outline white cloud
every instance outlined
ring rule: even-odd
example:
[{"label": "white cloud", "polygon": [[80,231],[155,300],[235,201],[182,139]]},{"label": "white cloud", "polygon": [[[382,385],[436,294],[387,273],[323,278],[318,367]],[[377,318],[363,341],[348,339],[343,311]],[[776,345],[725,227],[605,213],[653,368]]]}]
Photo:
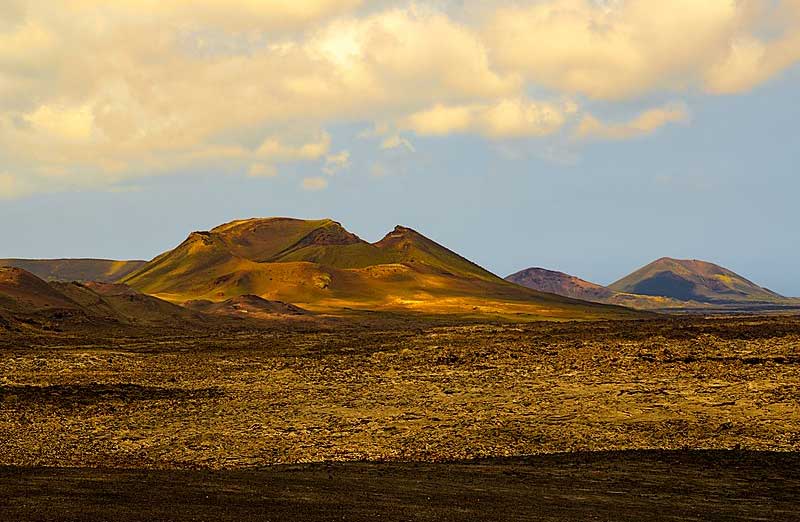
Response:
[{"label": "white cloud", "polygon": [[227,0],[223,2],[218,0],[116,0],[112,3],[102,0],[67,0],[66,3],[77,16],[95,13],[104,9],[112,11],[117,15],[140,20],[150,18],[173,21],[175,23],[217,27],[232,31],[273,30],[287,30],[296,29],[334,16],[351,12],[362,4],[364,0]]},{"label": "white cloud", "polygon": [[94,120],[91,109],[85,106],[72,108],[54,107],[43,105],[30,114],[24,116],[25,120],[37,131],[52,139],[73,142],[86,142],[90,140],[93,134]]},{"label": "white cloud", "polygon": [[607,123],[599,120],[590,114],[585,115],[577,128],[576,135],[582,138],[607,139],[615,140],[626,139],[649,134],[669,123],[684,122],[688,121],[690,116],[685,106],[676,103],[676,105],[646,110],[629,121],[620,123]]},{"label": "white cloud", "polygon": [[566,121],[564,108],[551,103],[535,102],[521,98],[517,99],[503,99],[491,104],[481,104],[458,106],[449,106],[437,105],[432,108],[412,114],[400,123],[401,127],[409,129],[421,135],[438,136],[454,133],[474,132],[484,136],[497,139],[530,136],[541,136],[551,134],[559,130]]},{"label": "white cloud", "polygon": [[746,91],[766,81],[791,65],[800,60],[800,29],[781,38],[767,42],[748,36],[736,40],[732,42],[728,53],[724,59],[710,67],[705,76],[705,86],[710,92],[726,94],[735,93]]},{"label": "white cloud", "polygon": [[438,104],[432,108],[411,114],[401,125],[406,128],[412,129],[419,135],[438,136],[467,131],[472,124],[474,108],[469,106],[446,106]]},{"label": "white cloud", "polygon": [[[387,121],[440,100],[448,102],[495,96],[516,88],[515,81],[493,73],[482,45],[471,30],[433,9],[414,7],[383,10],[361,17],[349,8],[361,2],[319,1],[307,12],[290,2],[261,2],[241,0],[225,4],[226,15],[218,2],[149,2],[150,11],[137,1],[114,2],[84,1],[26,5],[28,18],[0,34],[0,155],[21,175],[44,180],[56,170],[64,173],[72,186],[106,186],[124,179],[188,169],[197,164],[248,170],[250,164],[321,160],[329,155],[330,135],[294,139],[298,129],[319,129],[340,121],[374,119]],[[282,10],[292,10],[307,23],[302,31],[275,34],[259,29],[258,17],[281,20]],[[34,183],[56,189],[66,183]]]},{"label": "white cloud", "polygon": [[413,145],[410,141],[403,137],[399,134],[395,133],[385,137],[381,143],[381,149],[385,150],[400,149],[404,149],[412,153],[416,151],[415,147]]},{"label": "white cloud", "polygon": [[255,163],[250,166],[248,170],[248,176],[254,178],[267,178],[276,177],[278,174],[277,168],[273,165],[261,163]]},{"label": "white cloud", "polygon": [[315,191],[322,190],[328,187],[328,180],[323,177],[309,177],[302,180],[302,189],[310,191]]},{"label": "white cloud", "polygon": [[[16,190],[5,177],[4,194],[27,194],[42,190],[115,186],[138,178],[205,166],[250,173],[250,169],[272,169],[289,162],[321,163],[326,174],[347,168],[339,153],[331,153],[331,137],[322,130],[353,123],[375,125],[376,147],[386,150],[415,147],[399,132],[412,131],[425,137],[471,132],[495,141],[550,135],[578,120],[585,136],[627,137],[647,132],[657,115],[624,124],[605,124],[583,113],[572,97],[624,101],[660,91],[703,90],[710,93],[740,93],[766,81],[800,60],[800,2],[796,0],[631,0],[608,2],[589,0],[547,0],[466,4],[428,1],[298,0],[196,0],[55,0],[44,2],[5,0],[0,4],[0,172],[14,172]],[[549,92],[539,100],[528,99],[532,92]]]},{"label": "white cloud", "polygon": [[330,148],[331,140],[330,135],[323,133],[315,140],[310,142],[297,144],[288,144],[282,141],[278,138],[272,137],[265,139],[256,151],[257,155],[277,161],[288,161],[313,160],[321,158],[327,154]]},{"label": "white cloud", "polygon": [[10,174],[0,172],[0,199],[14,199],[28,194],[29,190],[19,178]]},{"label": "white cloud", "polygon": [[344,150],[337,154],[328,155],[326,158],[325,164],[322,171],[331,176],[335,175],[335,174],[350,167],[350,151]]},{"label": "white cloud", "polygon": [[[560,91],[580,93],[593,98],[616,100],[640,95],[655,90],[681,90],[704,83],[704,79],[709,73],[708,85],[711,90],[740,90],[757,84],[798,60],[798,20],[788,15],[774,25],[787,36],[765,46],[756,36],[765,20],[775,12],[772,0],[669,0],[629,0],[616,2],[600,2],[592,0],[547,0],[496,8],[483,32],[492,56],[504,69],[522,74],[529,80]],[[744,65],[763,44],[768,63],[762,66]],[[778,7],[794,12],[789,5],[796,5],[796,0],[777,1]]]}]

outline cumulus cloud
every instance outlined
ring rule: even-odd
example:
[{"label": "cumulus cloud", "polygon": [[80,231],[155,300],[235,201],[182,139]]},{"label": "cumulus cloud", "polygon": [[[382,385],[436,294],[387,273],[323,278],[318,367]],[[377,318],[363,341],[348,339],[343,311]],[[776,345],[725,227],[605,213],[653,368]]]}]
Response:
[{"label": "cumulus cloud", "polygon": [[800,60],[800,29],[780,38],[766,42],[747,35],[732,42],[725,58],[708,69],[705,75],[706,89],[712,92],[729,94],[746,91],[764,82],[786,68]]},{"label": "cumulus cloud", "polygon": [[[222,2],[218,0],[113,0],[113,11],[127,18],[141,18],[154,17],[183,24],[208,25],[237,31],[258,30],[285,30],[296,29],[339,14],[350,12],[362,4],[364,0],[226,0]],[[100,10],[108,8],[110,3],[105,0],[68,0],[67,5],[78,14],[93,14]]]},{"label": "cumulus cloud", "polygon": [[620,123],[607,123],[599,120],[591,114],[586,114],[581,121],[576,131],[577,136],[583,138],[606,139],[617,140],[650,134],[667,124],[687,121],[690,117],[687,109],[682,104],[647,110],[629,121]]},{"label": "cumulus cloud", "polygon": [[322,171],[331,176],[335,175],[337,173],[350,167],[350,151],[345,150],[335,154],[331,154],[326,157],[325,164]]},{"label": "cumulus cloud", "polygon": [[33,131],[37,131],[49,138],[61,141],[74,142],[85,142],[91,139],[94,125],[94,118],[91,110],[88,106],[76,107],[54,107],[46,105],[42,105],[32,112],[23,116],[25,120],[31,127]]},{"label": "cumulus cloud", "polygon": [[[494,58],[504,69],[521,73],[529,80],[556,90],[583,94],[592,98],[618,100],[656,90],[683,89],[702,84],[707,75],[709,89],[735,91],[756,85],[798,60],[797,32],[800,27],[795,19],[788,17],[774,29],[786,35],[772,43],[765,43],[756,36],[763,22],[774,10],[774,2],[767,0],[670,0],[631,0],[608,2],[589,0],[551,0],[497,8],[483,33]],[[796,0],[785,0],[777,3],[787,10]],[[756,56],[763,50],[764,57]]]},{"label": "cumulus cloud", "polygon": [[29,194],[29,188],[25,186],[24,182],[16,176],[6,173],[0,172],[0,199],[11,199],[23,196]]},{"label": "cumulus cloud", "polygon": [[322,190],[328,187],[328,180],[323,177],[309,177],[303,179],[302,184],[302,189],[310,191],[315,191]]},{"label": "cumulus cloud", "polygon": [[677,0],[671,1],[522,0],[513,4],[494,2],[476,4],[424,1],[366,2],[362,0],[194,0],[55,0],[47,2],[4,0],[0,6],[0,172],[14,172],[15,187],[4,177],[3,193],[23,195],[42,190],[111,186],[135,178],[189,169],[198,165],[262,177],[288,162],[306,162],[329,174],[345,168],[351,159],[331,150],[331,138],[324,130],[343,123],[386,126],[375,146],[387,150],[414,147],[399,131],[428,137],[470,132],[494,140],[551,135],[576,121],[586,135],[636,136],[649,123],[604,124],[581,112],[581,99],[627,100],[656,92],[698,90],[713,93],[738,93],[761,84],[800,60],[800,9],[798,0]]},{"label": "cumulus cloud", "polygon": [[278,137],[270,137],[264,140],[256,151],[256,155],[278,161],[314,160],[318,159],[326,155],[329,150],[331,142],[331,138],[329,134],[323,132],[316,140],[311,142],[298,144],[288,144],[284,142]]},{"label": "cumulus cloud", "polygon": [[541,136],[551,134],[559,130],[566,121],[565,113],[573,110],[572,106],[562,107],[548,103],[535,102],[524,99],[503,99],[491,104],[481,104],[458,106],[437,105],[429,109],[411,114],[400,125],[421,135],[438,136],[454,133],[473,132],[491,138],[510,138],[530,136]]},{"label": "cumulus cloud", "polygon": [[388,136],[383,139],[381,143],[381,149],[386,150],[400,149],[404,149],[409,152],[415,152],[416,150],[412,143],[410,141],[399,134],[395,133]]},{"label": "cumulus cloud", "polygon": [[273,165],[261,163],[255,163],[250,166],[248,170],[248,176],[254,178],[267,178],[276,177],[278,174],[277,168]]},{"label": "cumulus cloud", "polygon": [[[188,168],[196,163],[239,164],[243,172],[251,162],[273,163],[322,160],[329,152],[329,135],[298,145],[285,138],[304,128],[319,129],[336,122],[394,118],[438,100],[456,102],[499,95],[516,88],[515,80],[497,75],[490,67],[485,49],[472,31],[433,9],[413,6],[360,15],[324,7],[354,5],[359,2],[320,2],[309,14],[339,12],[335,18],[304,17],[317,22],[299,32],[275,36],[267,30],[241,36],[229,28],[229,22],[206,14],[220,2],[202,2],[195,12],[194,3],[162,1],[150,12],[136,9],[138,3],[60,2],[28,5],[27,16],[0,34],[0,151],[32,179],[45,180],[54,169],[73,174],[71,183],[101,185],[121,179]],[[267,8],[264,16],[280,18],[280,10],[297,2],[237,2],[223,4],[233,12]],[[36,183],[57,188],[59,183]]]}]

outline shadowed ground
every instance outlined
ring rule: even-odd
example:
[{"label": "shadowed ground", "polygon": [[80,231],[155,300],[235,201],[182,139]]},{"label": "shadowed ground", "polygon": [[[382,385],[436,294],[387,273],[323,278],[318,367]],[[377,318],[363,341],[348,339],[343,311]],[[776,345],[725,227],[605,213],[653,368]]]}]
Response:
[{"label": "shadowed ground", "polygon": [[0,468],[0,519],[22,521],[96,521],[173,520],[177,521],[304,520],[396,521],[407,520],[623,521],[800,521],[800,453],[725,451],[631,451],[569,454],[458,463],[347,463],[279,466],[258,470],[216,471],[166,471],[23,468]]}]

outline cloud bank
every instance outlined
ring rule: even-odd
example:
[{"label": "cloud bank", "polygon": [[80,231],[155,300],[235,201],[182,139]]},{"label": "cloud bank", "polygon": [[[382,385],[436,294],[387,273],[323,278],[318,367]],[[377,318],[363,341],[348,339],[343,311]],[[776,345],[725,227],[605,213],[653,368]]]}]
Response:
[{"label": "cloud bank", "polygon": [[[621,123],[603,123],[584,108],[588,104],[634,102],[655,95],[678,97],[685,93],[717,95],[747,92],[800,61],[800,0],[552,0],[508,2],[366,2],[359,0],[232,0],[228,2],[175,0],[4,0],[0,14],[0,197],[18,197],[42,191],[111,186],[141,177],[204,168],[259,177],[280,175],[282,163],[305,162],[328,177],[348,169],[352,158],[348,149],[333,149],[327,128],[347,122],[388,129],[377,147],[415,150],[408,138],[470,133],[495,141],[565,133],[583,139],[623,139],[654,132],[658,127],[688,120],[688,109],[682,106],[653,107]],[[305,188],[322,189],[329,181],[321,176]]]}]

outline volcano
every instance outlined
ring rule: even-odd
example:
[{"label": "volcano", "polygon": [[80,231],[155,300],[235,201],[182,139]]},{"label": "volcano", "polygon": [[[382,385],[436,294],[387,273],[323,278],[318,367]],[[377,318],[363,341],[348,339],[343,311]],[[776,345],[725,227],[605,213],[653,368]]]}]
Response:
[{"label": "volcano", "polygon": [[436,314],[449,313],[467,315],[525,318],[580,319],[635,316],[634,312],[620,308],[598,305],[528,289],[504,280],[412,229],[398,225],[378,242],[370,243],[350,232],[333,219],[305,220],[289,218],[259,218],[229,222],[211,230],[192,233],[177,247],[164,253],[121,280],[136,290],[176,303],[192,301],[224,302],[240,296],[257,296],[267,301],[287,303],[315,312],[333,312],[345,310],[401,311]]}]

